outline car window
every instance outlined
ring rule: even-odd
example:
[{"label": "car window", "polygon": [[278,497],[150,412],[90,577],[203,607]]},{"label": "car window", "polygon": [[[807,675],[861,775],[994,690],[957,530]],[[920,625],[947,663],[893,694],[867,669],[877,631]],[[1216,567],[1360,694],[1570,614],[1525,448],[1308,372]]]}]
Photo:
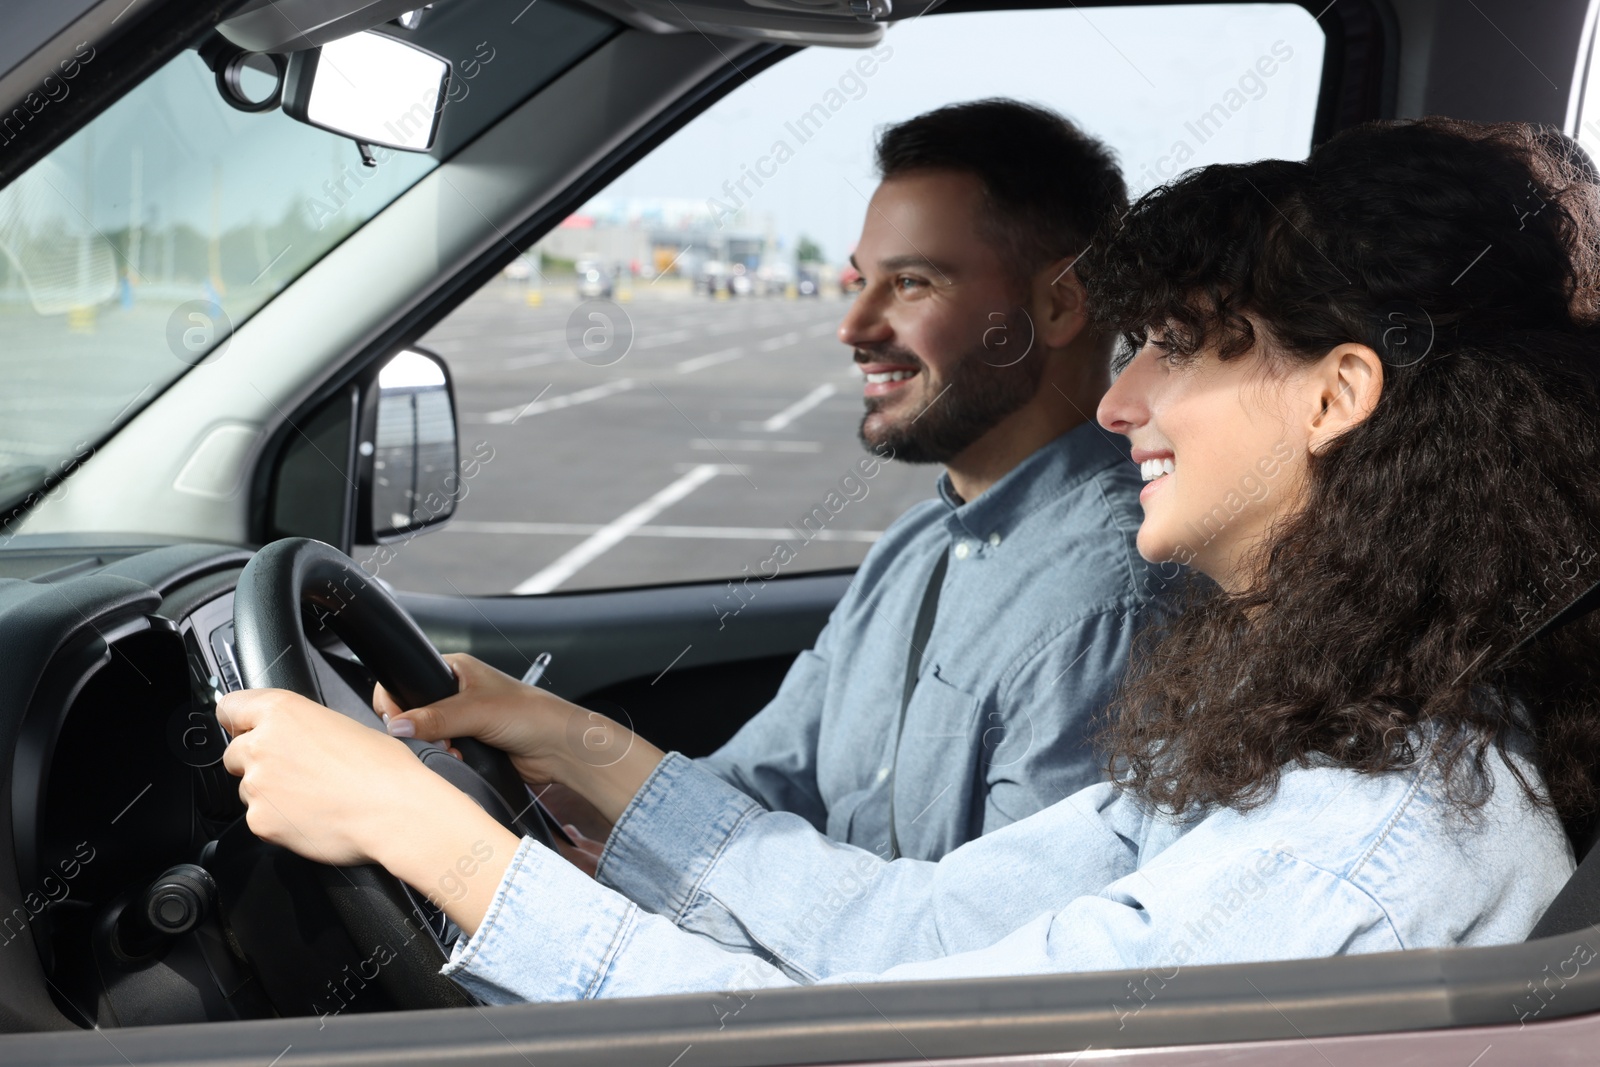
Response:
[{"label": "car window", "polygon": [[[437,165],[442,158],[614,32],[616,24],[594,12],[549,1],[534,8],[507,0],[457,0],[421,24],[411,40],[453,62],[452,83],[433,155],[375,149],[376,166],[365,166],[354,142],[292,120],[278,110],[254,114],[229,107],[197,48],[186,49],[0,192],[0,362],[7,388],[0,400],[0,512],[34,492],[48,475],[65,469],[180,375],[215,358],[229,333],[286,285]],[[86,44],[62,66],[57,92],[70,95],[72,78],[98,58]]]},{"label": "car window", "polygon": [[989,12],[927,16],[894,26],[874,50],[807,49],[752,77],[606,188],[435,327],[423,341],[451,366],[469,469],[456,518],[440,531],[384,555],[383,577],[404,588],[445,593],[535,593],[708,579],[741,579],[855,566],[888,524],[935,489],[936,468],[890,463],[861,468],[859,378],[835,331],[848,300],[846,267],[871,191],[874,129],[950,102],[1006,95],[1060,110],[1116,149],[1135,194],[1204,164],[1269,157],[1303,158],[1308,153],[1323,59],[1324,35],[1308,11],[1293,5],[1220,4]]}]

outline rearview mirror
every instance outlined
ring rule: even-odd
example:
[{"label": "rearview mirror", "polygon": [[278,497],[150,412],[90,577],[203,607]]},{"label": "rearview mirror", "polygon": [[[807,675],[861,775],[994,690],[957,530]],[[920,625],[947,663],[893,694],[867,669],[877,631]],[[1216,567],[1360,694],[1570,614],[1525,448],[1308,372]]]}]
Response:
[{"label": "rearview mirror", "polygon": [[377,32],[365,31],[289,55],[283,90],[283,111],[292,118],[366,144],[422,153],[433,146],[448,87],[450,66],[446,60],[411,44]]},{"label": "rearview mirror", "polygon": [[356,543],[382,544],[444,522],[455,511],[460,487],[457,465],[457,433],[452,391],[445,364],[435,356],[408,348],[395,355],[383,366],[365,406],[357,448],[359,477]]}]

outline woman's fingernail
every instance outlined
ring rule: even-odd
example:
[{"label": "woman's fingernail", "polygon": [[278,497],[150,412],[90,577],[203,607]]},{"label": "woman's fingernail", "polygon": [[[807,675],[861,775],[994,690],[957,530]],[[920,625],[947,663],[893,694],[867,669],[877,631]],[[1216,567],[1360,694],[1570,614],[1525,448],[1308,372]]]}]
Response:
[{"label": "woman's fingernail", "polygon": [[415,728],[413,722],[404,718],[396,717],[388,720],[386,725],[390,735],[397,737],[415,737]]}]

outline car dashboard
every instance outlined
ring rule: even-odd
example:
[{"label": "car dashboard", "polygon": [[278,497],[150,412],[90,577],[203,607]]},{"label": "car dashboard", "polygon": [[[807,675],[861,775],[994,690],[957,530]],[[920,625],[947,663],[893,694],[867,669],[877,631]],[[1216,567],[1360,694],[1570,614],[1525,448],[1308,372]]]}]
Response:
[{"label": "car dashboard", "polygon": [[[244,814],[235,781],[220,764],[226,740],[215,719],[216,700],[242,684],[233,654],[233,593],[249,552],[226,545],[136,545],[110,549],[51,543],[60,539],[18,538],[0,554],[0,648],[7,650],[0,680],[0,754],[8,763],[10,788],[0,792],[0,841],[13,861],[0,866],[0,979],[0,1025],[9,1030],[118,1026],[259,1017],[277,1014],[261,1000],[230,936],[212,915],[165,945],[157,963],[126,959],[107,930],[120,911],[178,864],[205,864],[209,847]],[[365,703],[372,679],[337,640],[319,641],[316,669],[330,704]]]}]

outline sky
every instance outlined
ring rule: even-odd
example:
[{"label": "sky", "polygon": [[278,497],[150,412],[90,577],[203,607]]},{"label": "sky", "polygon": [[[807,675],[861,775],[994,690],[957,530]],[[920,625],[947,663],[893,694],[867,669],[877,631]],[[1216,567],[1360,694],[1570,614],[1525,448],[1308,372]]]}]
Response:
[{"label": "sky", "polygon": [[[768,155],[761,169],[777,172],[758,189],[747,180],[749,212],[771,214],[781,237],[791,244],[802,232],[821,244],[828,259],[840,262],[854,244],[875,181],[870,163],[875,129],[950,102],[993,96],[1012,97],[1057,109],[1115,148],[1135,194],[1193,165],[1274,157],[1303,158],[1308,151],[1322,64],[1323,34],[1307,10],[1295,5],[1223,4],[965,13],[929,16],[893,26],[884,37],[890,54],[869,64],[874,73],[863,78],[855,65],[868,52],[831,48],[810,48],[759,74],[696,119],[596,198],[668,198],[732,204],[723,188]],[[789,127],[816,103],[838,107],[804,144]],[[794,153],[779,164],[771,152],[779,140]],[[1219,103],[1224,108],[1203,129],[1194,123]]]}]

